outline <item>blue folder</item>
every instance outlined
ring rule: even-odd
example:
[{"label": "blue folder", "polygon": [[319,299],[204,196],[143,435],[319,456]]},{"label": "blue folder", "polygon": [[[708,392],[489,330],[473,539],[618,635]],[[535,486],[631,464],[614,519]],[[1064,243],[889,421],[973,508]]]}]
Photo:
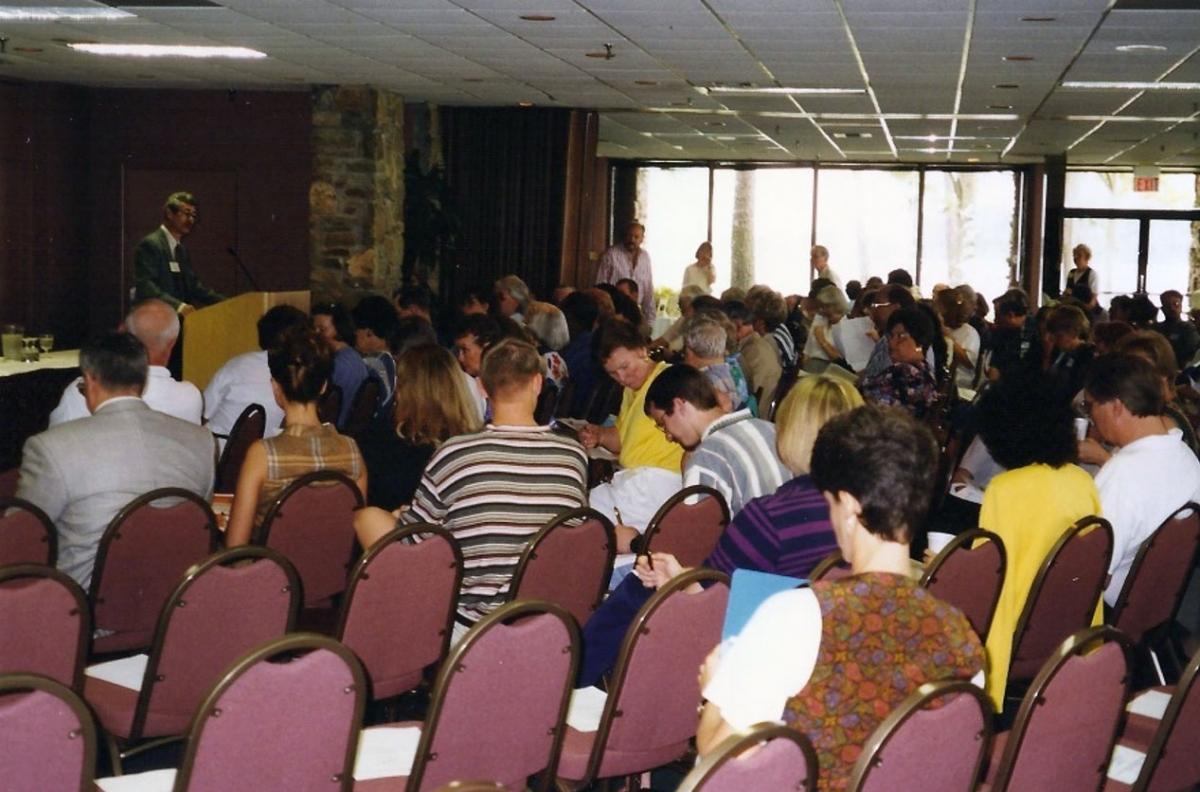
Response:
[{"label": "blue folder", "polygon": [[759,606],[769,597],[780,592],[807,585],[809,580],[758,571],[741,569],[735,569],[731,578],[730,591],[722,633],[722,642],[739,634]]}]

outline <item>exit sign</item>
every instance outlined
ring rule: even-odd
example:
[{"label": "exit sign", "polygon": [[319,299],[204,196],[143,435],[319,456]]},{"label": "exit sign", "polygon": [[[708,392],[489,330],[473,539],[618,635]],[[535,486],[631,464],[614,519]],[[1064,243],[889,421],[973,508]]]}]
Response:
[{"label": "exit sign", "polygon": [[1135,176],[1134,181],[1134,192],[1157,192],[1159,188],[1159,176]]}]

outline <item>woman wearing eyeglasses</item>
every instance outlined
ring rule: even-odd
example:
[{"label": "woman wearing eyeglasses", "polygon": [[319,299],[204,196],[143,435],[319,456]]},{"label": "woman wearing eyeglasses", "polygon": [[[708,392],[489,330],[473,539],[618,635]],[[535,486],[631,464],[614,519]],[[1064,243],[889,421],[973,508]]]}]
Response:
[{"label": "woman wearing eyeglasses", "polygon": [[937,396],[936,381],[925,352],[936,342],[941,342],[931,320],[917,307],[899,309],[888,318],[886,328],[891,365],[879,373],[865,377],[860,386],[864,397],[870,402],[901,407],[918,418],[923,418],[933,406]]}]

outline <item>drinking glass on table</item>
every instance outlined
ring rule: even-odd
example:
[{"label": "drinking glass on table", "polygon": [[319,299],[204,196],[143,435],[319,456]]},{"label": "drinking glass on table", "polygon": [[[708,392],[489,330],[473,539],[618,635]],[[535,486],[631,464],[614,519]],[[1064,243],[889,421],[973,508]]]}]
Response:
[{"label": "drinking glass on table", "polygon": [[54,334],[43,334],[38,337],[38,345],[43,353],[50,353],[54,346]]}]

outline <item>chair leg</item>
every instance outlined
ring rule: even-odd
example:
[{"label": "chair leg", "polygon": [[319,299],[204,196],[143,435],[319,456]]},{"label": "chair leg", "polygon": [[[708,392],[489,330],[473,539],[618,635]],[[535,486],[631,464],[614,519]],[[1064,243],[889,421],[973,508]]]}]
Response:
[{"label": "chair leg", "polygon": [[104,731],[106,746],[108,750],[111,769],[114,776],[119,776],[123,775],[123,770],[121,761],[122,757],[120,749],[117,740],[111,733]]},{"label": "chair leg", "polygon": [[1162,667],[1156,652],[1153,648],[1149,648],[1148,653],[1152,661],[1160,685],[1166,685],[1167,683],[1163,672]]}]

